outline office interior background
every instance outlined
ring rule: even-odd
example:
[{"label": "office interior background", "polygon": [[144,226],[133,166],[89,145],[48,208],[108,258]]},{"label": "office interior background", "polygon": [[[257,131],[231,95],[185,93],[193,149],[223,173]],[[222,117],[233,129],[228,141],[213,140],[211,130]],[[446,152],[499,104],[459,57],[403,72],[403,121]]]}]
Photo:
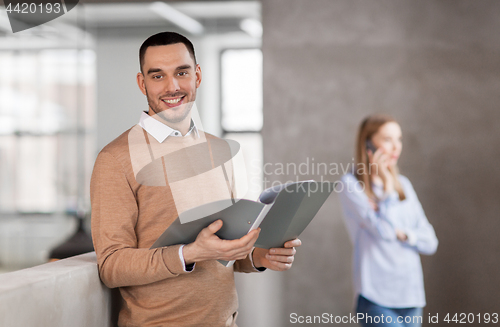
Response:
[{"label": "office interior background", "polygon": [[[309,179],[339,180],[345,168],[353,164],[355,134],[360,121],[369,113],[384,112],[393,115],[402,125],[404,150],[400,162],[400,172],[410,178],[440,242],[436,255],[422,258],[428,304],[424,311],[424,326],[428,315],[496,313],[500,310],[499,290],[500,212],[499,190],[500,172],[496,160],[500,160],[500,2],[493,0],[376,0],[177,1],[173,2],[86,0],[63,16],[42,26],[12,34],[4,7],[0,7],[0,268],[3,273],[47,262],[50,251],[73,233],[81,217],[90,228],[89,180],[96,154],[110,141],[138,122],[141,111],[147,109],[146,100],[135,83],[138,70],[138,49],[147,36],[170,29],[187,35],[193,42],[204,75],[196,102],[205,131],[240,141],[244,150],[251,189],[247,197],[256,198],[263,186],[270,182]],[[235,276],[241,305],[238,326],[288,326],[290,313],[307,316],[325,313],[342,316],[353,312],[351,246],[344,226],[337,196],[333,194],[301,237],[303,244],[290,271]],[[338,165],[338,173],[312,172],[313,162]],[[275,171],[280,164],[310,167],[307,172]]]}]

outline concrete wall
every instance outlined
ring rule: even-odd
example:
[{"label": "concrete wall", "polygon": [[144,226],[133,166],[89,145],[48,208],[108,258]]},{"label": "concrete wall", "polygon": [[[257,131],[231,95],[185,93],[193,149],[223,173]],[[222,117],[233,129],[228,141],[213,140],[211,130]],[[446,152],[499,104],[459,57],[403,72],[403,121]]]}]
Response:
[{"label": "concrete wall", "polygon": [[[425,315],[439,313],[441,319],[447,313],[492,313],[500,307],[499,260],[500,242],[496,232],[500,229],[498,191],[500,176],[497,162],[500,157],[500,132],[497,126],[500,118],[500,1],[404,0],[267,0],[262,2],[264,69],[264,162],[275,163],[331,163],[352,163],[356,129],[363,117],[374,112],[387,112],[400,121],[403,130],[404,148],[400,164],[401,172],[410,178],[440,241],[437,254],[423,259],[428,304]],[[348,314],[353,308],[351,272],[351,249],[342,220],[338,200],[334,194],[302,236],[303,244],[292,270],[283,275],[283,298],[282,326],[289,325],[289,314],[318,315],[324,312],[340,315]],[[282,175],[274,173],[267,176],[269,180],[296,179],[293,173]],[[299,179],[322,177],[310,172]],[[336,180],[340,175],[328,173],[325,179]]]},{"label": "concrete wall", "polygon": [[0,326],[5,327],[33,326],[70,327],[93,327],[100,326],[104,327],[111,326],[111,292],[100,281],[98,276],[95,252],[82,255],[14,272],[7,273],[0,275]]}]

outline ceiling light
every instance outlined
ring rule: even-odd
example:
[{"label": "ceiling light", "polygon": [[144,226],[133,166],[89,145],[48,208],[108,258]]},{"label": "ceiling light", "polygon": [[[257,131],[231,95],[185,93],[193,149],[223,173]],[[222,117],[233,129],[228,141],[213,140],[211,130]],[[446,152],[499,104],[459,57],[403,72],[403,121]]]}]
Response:
[{"label": "ceiling light", "polygon": [[167,20],[190,33],[196,35],[202,34],[204,32],[204,28],[202,24],[196,20],[183,13],[169,5],[163,2],[158,1],[153,3],[148,8],[163,18]]},{"label": "ceiling light", "polygon": [[255,19],[251,19],[250,18],[246,19],[243,19],[240,23],[240,28],[251,36],[257,38],[261,38],[262,36],[263,30],[261,22]]}]

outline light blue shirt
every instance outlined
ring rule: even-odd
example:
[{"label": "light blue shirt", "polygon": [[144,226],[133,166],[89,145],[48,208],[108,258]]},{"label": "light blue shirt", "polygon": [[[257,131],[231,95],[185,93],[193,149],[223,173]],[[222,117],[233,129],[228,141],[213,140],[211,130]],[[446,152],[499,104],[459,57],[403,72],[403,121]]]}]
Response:
[{"label": "light blue shirt", "polygon": [[[353,268],[355,293],[381,306],[393,308],[422,307],[426,305],[422,268],[419,254],[431,255],[436,251],[438,243],[433,227],[428,221],[410,181],[405,177],[400,175],[399,180],[402,186],[406,197],[405,201],[400,201],[397,191],[384,196],[382,186],[373,185],[375,194],[382,199],[378,204],[378,211],[374,210],[370,205],[361,183],[351,174],[346,174],[341,178],[341,183],[337,186],[347,228],[354,247]],[[408,240],[404,242],[398,241],[395,231],[396,227],[406,233]]]}]

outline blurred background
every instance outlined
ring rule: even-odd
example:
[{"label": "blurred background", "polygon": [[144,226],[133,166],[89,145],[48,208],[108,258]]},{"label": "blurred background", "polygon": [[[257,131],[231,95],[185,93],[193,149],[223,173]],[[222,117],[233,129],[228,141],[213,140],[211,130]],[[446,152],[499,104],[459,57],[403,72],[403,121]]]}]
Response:
[{"label": "blurred background", "polygon": [[[400,172],[410,178],[440,242],[436,255],[422,258],[428,304],[424,311],[424,327],[428,314],[467,313],[478,314],[499,312],[500,232],[499,170],[500,148],[500,2],[493,0],[313,0],[213,1],[109,1],[85,0],[65,15],[38,27],[12,34],[4,6],[0,8],[0,271],[6,272],[47,262],[51,250],[74,233],[81,218],[88,232],[90,219],[89,182],[95,157],[102,147],[139,121],[141,111],[147,109],[146,100],[136,85],[139,47],[148,36],[166,29],[182,33],[192,39],[204,77],[196,100],[205,131],[240,141],[245,154],[251,189],[249,197],[254,199],[269,182],[310,179],[337,180],[353,162],[355,134],[359,123],[368,114],[380,112],[392,114],[402,125],[404,150],[400,162]],[[351,275],[351,246],[342,219],[338,198],[333,194],[301,237],[303,245],[290,272],[236,275],[240,304],[239,327],[290,326],[290,313],[301,315],[349,315],[354,306]],[[321,162],[339,169],[323,174],[311,169]],[[310,168],[299,172],[273,169],[280,165],[301,166]]]}]

